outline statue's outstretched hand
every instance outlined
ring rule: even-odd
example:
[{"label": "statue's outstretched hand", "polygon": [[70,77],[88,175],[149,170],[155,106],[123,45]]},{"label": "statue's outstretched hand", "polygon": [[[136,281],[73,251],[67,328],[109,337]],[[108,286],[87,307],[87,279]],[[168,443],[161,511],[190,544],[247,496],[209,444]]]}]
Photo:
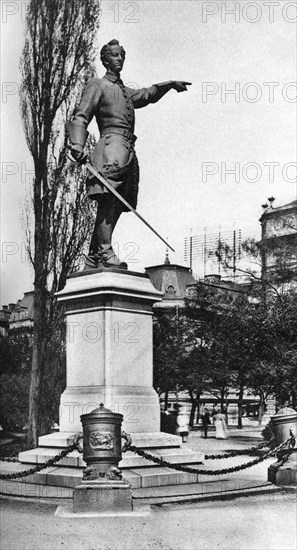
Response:
[{"label": "statue's outstretched hand", "polygon": [[172,81],[172,88],[174,89],[178,92],[182,92],[187,91],[187,86],[190,86],[192,83],[184,81]]}]

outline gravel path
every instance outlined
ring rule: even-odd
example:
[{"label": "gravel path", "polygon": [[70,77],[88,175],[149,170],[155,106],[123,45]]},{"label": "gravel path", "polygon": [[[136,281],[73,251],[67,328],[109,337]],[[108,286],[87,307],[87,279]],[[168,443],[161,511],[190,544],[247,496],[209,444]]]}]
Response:
[{"label": "gravel path", "polygon": [[238,499],[234,501],[205,503],[168,507],[164,510],[154,510],[148,517],[122,518],[100,518],[70,519],[54,517],[55,506],[22,502],[2,501],[1,534],[1,550],[159,550],[292,550],[296,550],[296,495],[288,494],[283,496],[279,495],[259,495],[255,497]]}]

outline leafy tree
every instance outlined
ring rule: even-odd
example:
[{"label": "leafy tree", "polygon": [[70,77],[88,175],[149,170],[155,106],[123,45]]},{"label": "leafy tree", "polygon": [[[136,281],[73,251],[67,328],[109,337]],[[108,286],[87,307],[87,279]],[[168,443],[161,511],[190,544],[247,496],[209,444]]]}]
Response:
[{"label": "leafy tree", "polygon": [[295,408],[297,404],[297,303],[297,292],[290,292],[282,295],[270,306],[267,323],[269,332],[272,336],[271,347],[274,359],[275,367],[275,381],[274,392],[276,396],[277,407],[281,406],[287,401],[291,402]]},{"label": "leafy tree", "polygon": [[0,352],[1,360],[0,383],[0,393],[1,407],[0,422],[2,427],[7,430],[22,429],[27,422],[29,403],[29,398],[30,373],[32,358],[32,340],[28,335],[18,336],[12,334],[8,336],[0,338]]},{"label": "leafy tree", "polygon": [[[216,251],[216,256],[221,264],[227,272],[234,272],[238,275],[245,276],[249,284],[248,292],[250,296],[260,298],[263,304],[265,305],[276,297],[288,292],[288,288],[293,287],[296,280],[296,268],[292,263],[292,236],[279,238],[272,238],[260,241],[253,239],[246,239],[242,244],[241,266],[232,264],[233,256],[233,251],[228,244],[221,242]],[[267,269],[267,258],[272,255],[274,262],[273,268]],[[297,235],[294,236],[296,248],[297,246]]]},{"label": "leafy tree", "polygon": [[70,166],[66,154],[66,138],[63,124],[71,117],[83,83],[92,75],[92,66],[96,50],[94,44],[99,22],[100,6],[97,0],[70,0],[66,3],[62,0],[31,0],[28,6],[26,25],[26,37],[21,63],[22,76],[21,99],[21,109],[26,139],[34,163],[33,196],[34,225],[33,234],[33,248],[30,252],[34,270],[34,331],[32,368],[30,389],[29,428],[28,435],[30,444],[36,446],[38,435],[42,427],[42,401],[44,394],[44,377],[47,367],[49,337],[56,331],[49,325],[59,323],[55,318],[54,292],[64,286],[68,272],[75,267],[77,255],[82,252],[83,243],[89,230],[90,220],[86,219],[85,196],[81,193],[82,183],[76,166]]},{"label": "leafy tree", "polygon": [[[168,392],[176,389],[185,390],[189,393],[191,401],[190,425],[193,425],[196,408],[199,414],[200,396],[205,391],[220,387],[221,396],[227,390],[230,374],[226,360],[221,358],[218,341],[215,349],[214,330],[220,320],[225,307],[226,306],[221,297],[215,294],[202,284],[198,288],[197,300],[186,301],[186,307],[180,309],[178,315],[162,309],[157,310],[154,328],[154,386],[159,389],[159,393],[165,391],[165,408],[167,404]],[[216,380],[212,375],[216,372]]]},{"label": "leafy tree", "polygon": [[186,320],[184,314],[178,314],[159,308],[155,312],[153,346],[154,344],[154,386],[159,394],[165,392],[165,410],[167,409],[168,401],[168,394],[170,390],[177,390],[180,384],[180,363],[183,357],[188,355],[188,340],[185,328]]},{"label": "leafy tree", "polygon": [[[10,430],[23,427],[28,424],[30,379],[33,347],[33,340],[30,333],[21,335],[14,330],[6,337],[0,337],[0,344],[1,368],[0,375],[1,409],[0,422],[3,427]],[[49,429],[53,422],[57,422],[59,418],[59,401],[61,393],[65,387],[66,369],[65,321],[62,310],[58,321],[58,311],[56,317],[56,322],[48,326],[51,331],[48,335],[47,350],[47,367],[44,374],[43,387],[43,398],[41,404],[42,427]]]},{"label": "leafy tree", "polygon": [[[244,259],[248,267],[244,269],[237,266],[236,273],[246,275],[249,279],[249,283],[246,287],[247,296],[251,303],[257,306],[251,310],[252,318],[248,323],[251,346],[249,353],[252,367],[247,374],[246,381],[250,388],[260,396],[259,413],[259,422],[261,422],[268,395],[275,395],[278,403],[283,403],[290,398],[292,403],[296,403],[296,372],[297,368],[296,351],[297,328],[296,323],[296,268],[292,262],[292,234],[288,237],[272,238],[257,242],[253,239],[246,240],[243,244]],[[233,269],[231,263],[232,251],[222,242],[216,254],[226,269]],[[273,255],[274,261],[273,269],[267,269],[266,261],[268,256]],[[293,236],[297,246],[297,236]],[[289,388],[292,379],[293,387]]]},{"label": "leafy tree", "polygon": [[201,386],[201,380],[197,391],[199,377],[197,369],[193,369],[193,360],[197,364],[196,360],[197,350],[203,347],[200,336],[201,334],[200,328],[201,324],[194,316],[190,316],[188,309],[182,308],[176,314],[172,311],[159,308],[155,311],[154,334],[154,386],[159,393],[165,393],[165,411],[167,408],[169,391],[187,390],[192,400],[192,409],[190,421],[192,422]]},{"label": "leafy tree", "polygon": [[155,326],[155,353],[154,358],[155,380],[160,390],[168,394],[168,390],[183,389],[188,391],[192,404],[190,422],[194,420],[195,408],[199,409],[200,397],[203,392],[209,391],[218,396],[222,407],[226,407],[226,399],[230,388],[238,390],[238,427],[242,427],[242,410],[244,390],[253,390],[260,398],[259,422],[261,423],[268,395],[276,395],[279,405],[290,399],[292,404],[296,404],[297,372],[297,305],[296,294],[282,294],[267,305],[260,303],[255,307],[244,293],[227,299],[223,292],[213,290],[202,284],[197,284],[197,299],[188,301],[187,306],[181,309],[179,316],[163,311],[157,315]]}]

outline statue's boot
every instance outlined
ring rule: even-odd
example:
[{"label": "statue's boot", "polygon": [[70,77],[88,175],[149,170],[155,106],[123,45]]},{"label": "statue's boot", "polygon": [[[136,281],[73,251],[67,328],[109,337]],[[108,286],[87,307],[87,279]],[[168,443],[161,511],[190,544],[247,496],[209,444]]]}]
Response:
[{"label": "statue's boot", "polygon": [[128,267],[126,263],[121,261],[116,255],[111,246],[108,250],[105,249],[101,251],[99,251],[98,255],[99,259],[98,262],[98,266],[99,268],[101,264],[105,267],[116,267],[122,269],[128,269]]},{"label": "statue's boot", "polygon": [[83,270],[84,271],[86,271],[99,268],[98,267],[98,263],[99,259],[98,254],[90,254],[87,256],[85,256],[85,264]]},{"label": "statue's boot", "polygon": [[117,208],[117,199],[110,195],[108,195],[101,199],[101,201],[98,205],[97,217],[91,242],[89,255],[86,259],[84,270],[95,269],[102,267],[116,267],[122,269],[127,269],[128,267],[126,263],[121,261],[116,255],[112,248],[111,244],[113,231],[122,211]]}]

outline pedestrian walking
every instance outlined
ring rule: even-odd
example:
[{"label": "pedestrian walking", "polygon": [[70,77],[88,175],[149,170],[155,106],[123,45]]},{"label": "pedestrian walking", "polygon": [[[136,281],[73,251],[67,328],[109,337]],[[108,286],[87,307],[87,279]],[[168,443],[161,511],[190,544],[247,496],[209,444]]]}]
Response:
[{"label": "pedestrian walking", "polygon": [[183,443],[187,441],[187,439],[189,432],[189,417],[185,407],[179,405],[179,409],[177,418],[177,422],[178,426],[177,433],[182,437],[182,441]]},{"label": "pedestrian walking", "polygon": [[216,434],[215,435],[216,439],[228,439],[229,435],[225,418],[225,415],[223,414],[221,408],[214,417],[214,422],[216,430]]},{"label": "pedestrian walking", "polygon": [[210,418],[210,412],[207,407],[205,407],[203,408],[202,417],[202,424],[204,433],[204,437],[207,438],[208,431],[208,427],[211,423]]}]

